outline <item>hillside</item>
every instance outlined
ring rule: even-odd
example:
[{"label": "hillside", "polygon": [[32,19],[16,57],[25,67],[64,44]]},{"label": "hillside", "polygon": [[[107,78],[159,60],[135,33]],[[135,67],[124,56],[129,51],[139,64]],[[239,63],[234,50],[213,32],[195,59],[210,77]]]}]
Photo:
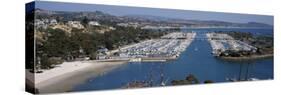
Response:
[{"label": "hillside", "polygon": [[107,24],[112,23],[110,24],[115,25],[117,23],[121,23],[136,22],[142,24],[138,26],[142,27],[148,25],[152,26],[154,25],[159,26],[160,24],[163,26],[168,26],[175,25],[178,27],[241,27],[252,28],[250,27],[258,28],[256,27],[263,28],[271,28],[274,26],[266,24],[255,22],[241,23],[237,23],[221,21],[207,20],[209,21],[203,20],[194,20],[182,19],[163,17],[159,16],[143,15],[132,15],[120,16],[116,16],[106,13],[100,11],[86,12],[76,12],[56,11],[52,11],[40,9],[36,9],[36,14],[39,19],[42,18],[55,18],[63,21],[76,20],[80,20],[84,18],[85,17],[90,20],[93,20],[101,22],[103,24]]}]

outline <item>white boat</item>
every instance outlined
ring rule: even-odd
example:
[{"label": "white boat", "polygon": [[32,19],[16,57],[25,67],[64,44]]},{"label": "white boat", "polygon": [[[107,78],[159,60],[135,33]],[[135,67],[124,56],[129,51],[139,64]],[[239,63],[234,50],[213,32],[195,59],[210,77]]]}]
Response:
[{"label": "white boat", "polygon": [[247,80],[252,81],[256,81],[261,79],[255,78],[250,78]]}]

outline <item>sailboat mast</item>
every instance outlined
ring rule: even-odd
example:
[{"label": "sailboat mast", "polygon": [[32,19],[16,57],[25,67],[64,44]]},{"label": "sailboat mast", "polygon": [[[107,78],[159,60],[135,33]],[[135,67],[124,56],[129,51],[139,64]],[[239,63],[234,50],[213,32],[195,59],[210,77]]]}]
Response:
[{"label": "sailboat mast", "polygon": [[242,69],[242,64],[240,64],[239,76],[238,81],[241,81],[241,77]]}]

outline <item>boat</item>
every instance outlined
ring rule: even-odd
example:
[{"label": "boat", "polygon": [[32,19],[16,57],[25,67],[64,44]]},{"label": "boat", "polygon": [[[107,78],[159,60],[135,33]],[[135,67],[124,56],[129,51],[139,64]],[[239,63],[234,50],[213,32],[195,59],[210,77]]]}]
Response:
[{"label": "boat", "polygon": [[160,85],[162,86],[166,86],[166,85],[168,81],[168,78],[166,81],[162,81]]},{"label": "boat", "polygon": [[226,78],[227,81],[235,82],[239,81],[235,78]]},{"label": "boat", "polygon": [[249,78],[248,81],[256,81],[261,79],[255,78]]}]

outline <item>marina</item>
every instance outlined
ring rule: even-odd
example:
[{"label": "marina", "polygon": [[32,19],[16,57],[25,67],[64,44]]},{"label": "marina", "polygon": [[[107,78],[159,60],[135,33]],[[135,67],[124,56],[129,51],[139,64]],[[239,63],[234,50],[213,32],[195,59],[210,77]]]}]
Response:
[{"label": "marina", "polygon": [[110,52],[115,54],[115,56],[109,58],[120,59],[128,58],[127,59],[132,62],[143,61],[162,61],[176,59],[182,52],[186,50],[186,49],[191,43],[196,35],[196,33],[192,32],[188,33],[180,32],[174,32],[166,35],[165,35],[158,39],[154,39],[148,40],[135,44],[127,46],[118,50],[119,51],[115,50],[115,52]]},{"label": "marina", "polygon": [[274,17],[269,15],[263,15],[209,12],[185,10],[125,6],[119,6],[96,4],[70,3],[42,1],[36,1],[26,4],[26,27],[25,54],[26,91],[35,94],[46,94],[68,92],[107,90],[139,88],[160,87],[183,85],[190,85],[216,83],[269,80],[274,80],[274,42]]},{"label": "marina", "polygon": [[220,54],[227,51],[231,51],[235,52],[242,51],[253,52],[254,54],[257,50],[257,48],[246,43],[238,40],[236,40],[232,37],[227,34],[217,33],[207,33],[206,35],[210,44],[211,44],[212,50],[212,54],[213,52],[214,56],[220,56]]},{"label": "marina", "polygon": [[[143,87],[152,86],[154,87],[161,86],[163,83],[166,87],[172,85],[172,80],[179,80],[184,79],[189,74],[193,74],[201,83],[206,80],[211,80],[216,83],[223,82],[232,82],[232,80],[238,81],[239,79],[244,80],[264,80],[273,79],[273,58],[268,58],[255,60],[235,61],[227,61],[214,57],[212,53],[213,50],[207,38],[206,34],[211,31],[203,30],[204,31],[194,30],[196,33],[195,39],[193,41],[185,51],[181,53],[179,57],[175,60],[166,61],[160,62],[161,61],[145,62],[131,62],[105,75],[98,77],[93,77],[88,80],[91,80],[81,84],[74,87],[73,91],[103,90],[104,89],[116,89],[125,88],[129,86],[136,87]],[[198,38],[207,40],[196,40]],[[105,85],[109,83],[112,85]]]}]

